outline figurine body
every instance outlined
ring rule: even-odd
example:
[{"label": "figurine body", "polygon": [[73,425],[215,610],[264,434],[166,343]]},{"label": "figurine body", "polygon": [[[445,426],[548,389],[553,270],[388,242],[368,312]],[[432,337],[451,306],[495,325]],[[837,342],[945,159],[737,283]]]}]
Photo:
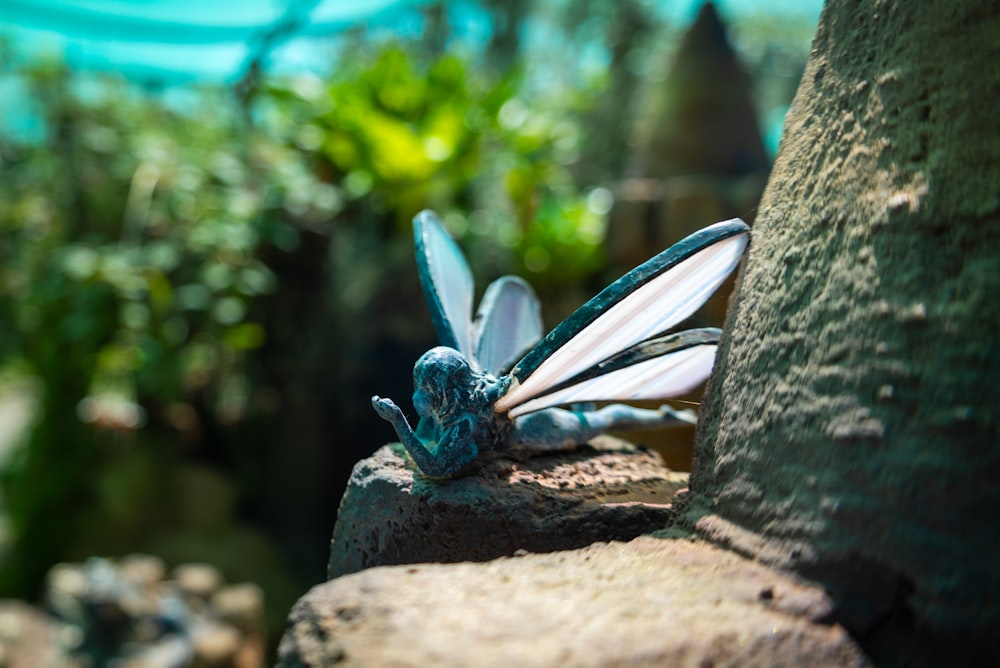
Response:
[{"label": "figurine body", "polygon": [[666,405],[655,411],[616,403],[597,410],[557,408],[591,401],[665,398],[685,392],[704,381],[711,369],[720,330],[708,328],[663,335],[664,331],[699,308],[737,264],[747,241],[747,227],[740,221],[721,222],[688,238],[617,280],[542,339],[537,297],[523,280],[510,276],[499,279],[488,287],[475,321],[471,321],[472,276],[459,249],[430,212],[423,212],[414,221],[419,274],[442,345],[427,352],[415,363],[413,405],[420,419],[414,431],[401,410],[392,400],[376,396],[371,399],[375,411],[390,423],[421,471],[432,477],[455,475],[487,451],[569,449],[608,431],[662,426],[695,420],[691,411],[676,412]]},{"label": "figurine body", "polygon": [[414,432],[401,409],[389,399],[373,397],[373,405],[378,414],[393,425],[402,443],[422,471],[429,476],[438,477],[458,472],[485,452],[508,449],[543,450],[571,449],[607,431],[660,426],[678,422],[695,423],[691,411],[675,412],[666,405],[659,410],[647,410],[621,404],[614,404],[592,411],[547,408],[512,419],[493,410],[494,404],[506,393],[510,380],[474,370],[458,351],[445,347],[436,347],[424,354],[415,365],[413,405],[420,419]]}]

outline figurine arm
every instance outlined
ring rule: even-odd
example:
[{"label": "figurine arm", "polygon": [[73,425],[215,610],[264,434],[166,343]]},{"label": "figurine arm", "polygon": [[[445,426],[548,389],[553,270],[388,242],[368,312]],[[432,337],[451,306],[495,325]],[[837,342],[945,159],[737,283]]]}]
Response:
[{"label": "figurine arm", "polygon": [[391,424],[395,430],[401,442],[421,470],[426,472],[432,469],[436,468],[433,455],[413,431],[401,409],[390,399],[377,396],[372,396],[372,405],[378,415]]},{"label": "figurine arm", "polygon": [[423,473],[432,477],[442,477],[454,473],[478,455],[478,450],[472,440],[470,430],[467,424],[463,422],[457,427],[447,432],[440,437],[434,451],[429,450],[425,444],[413,431],[400,408],[390,399],[376,396],[372,396],[372,405],[376,412],[393,426],[402,444]]}]

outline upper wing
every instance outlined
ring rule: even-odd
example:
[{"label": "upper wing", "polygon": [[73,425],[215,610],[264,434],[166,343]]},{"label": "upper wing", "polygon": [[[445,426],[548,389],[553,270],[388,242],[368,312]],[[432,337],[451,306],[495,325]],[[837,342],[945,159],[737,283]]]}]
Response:
[{"label": "upper wing", "polygon": [[476,359],[483,370],[497,376],[501,375],[543,336],[539,302],[531,286],[523,279],[513,276],[503,276],[489,285],[480,303],[474,328],[476,339]]},{"label": "upper wing", "polygon": [[476,359],[471,319],[474,285],[470,268],[458,246],[445,230],[433,212],[426,210],[421,212],[414,218],[413,225],[418,270],[421,284],[426,301],[430,309],[435,330],[442,345],[456,349],[471,361]]},{"label": "upper wing", "polygon": [[[749,228],[742,220],[732,219],[698,231],[623,276],[581,307],[553,330],[513,368],[511,390],[496,403],[495,410],[515,415],[530,411],[515,409],[531,400],[567,387],[569,381],[622,352],[672,327],[689,316],[705,302],[737,265],[748,242]],[[714,345],[698,345],[686,350],[660,354],[588,380],[591,389],[623,383],[646,398],[668,397],[678,387],[695,386],[708,376],[714,356]],[[672,366],[667,360],[673,358],[691,363]],[[603,395],[600,399],[641,398]],[[560,401],[536,403],[552,405]]]}]

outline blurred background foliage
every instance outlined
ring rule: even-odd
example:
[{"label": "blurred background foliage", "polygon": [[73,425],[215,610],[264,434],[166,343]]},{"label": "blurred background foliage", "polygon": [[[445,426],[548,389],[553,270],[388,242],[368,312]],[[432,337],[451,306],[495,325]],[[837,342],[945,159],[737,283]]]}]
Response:
[{"label": "blurred background foliage", "polygon": [[[278,630],[290,604],[310,584],[321,581],[337,503],[352,464],[393,436],[369,408],[370,395],[409,396],[411,363],[435,341],[416,278],[409,221],[420,208],[435,208],[468,252],[480,285],[506,271],[526,275],[541,293],[550,325],[614,277],[603,251],[609,216],[635,150],[635,127],[655,125],[648,100],[663,83],[682,32],[644,1],[568,3],[491,0],[479,6],[494,27],[484,41],[460,40],[446,4],[422,5],[420,29],[406,35],[358,28],[338,37],[329,74],[267,75],[263,56],[235,86],[190,85],[178,96],[109,75],[75,72],[59,62],[23,64],[6,57],[3,74],[14,78],[35,122],[30,136],[6,131],[0,139],[0,423],[14,421],[14,407],[26,405],[27,429],[3,437],[0,596],[34,597],[46,570],[58,561],[142,551],[179,561],[211,561],[233,579],[262,583]],[[757,114],[769,124],[789,102],[807,54],[812,24],[770,21],[765,15],[734,26],[729,33],[754,88]]]}]

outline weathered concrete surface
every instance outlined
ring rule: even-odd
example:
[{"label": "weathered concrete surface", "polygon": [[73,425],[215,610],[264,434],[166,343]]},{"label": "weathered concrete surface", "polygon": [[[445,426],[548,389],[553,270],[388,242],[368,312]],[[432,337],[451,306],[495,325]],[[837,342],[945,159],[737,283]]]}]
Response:
[{"label": "weathered concrete surface", "polygon": [[579,550],[500,559],[486,563],[432,564],[375,568],[337,579],[312,589],[293,609],[279,652],[278,665],[287,668],[310,666],[562,666],[859,666],[867,661],[841,626],[822,624],[831,606],[823,591],[705,543],[642,537],[627,543],[601,543]]},{"label": "weathered concrete surface", "polygon": [[605,435],[577,450],[517,459],[502,458],[485,464],[472,475],[451,480],[431,480],[422,476],[399,444],[384,447],[356,465],[341,503],[332,541],[328,573],[331,578],[372,566],[429,562],[485,561],[519,551],[544,552],[581,547],[600,540],[625,540],[667,526],[673,514],[672,500],[676,492],[687,485],[687,475],[667,470],[658,454]]},{"label": "weathered concrete surface", "polygon": [[[834,593],[841,618],[860,634],[887,628],[907,647],[940,633],[966,649],[981,641],[994,662],[1000,653],[1000,534],[995,516],[1000,505],[1000,348],[995,340],[1000,313],[1000,53],[1000,3],[971,0],[925,2],[829,0],[824,9],[811,58],[786,121],[784,138],[755,224],[752,242],[701,414],[686,522],[717,542],[817,578]],[[953,666],[957,657],[945,652],[943,661]]]}]

